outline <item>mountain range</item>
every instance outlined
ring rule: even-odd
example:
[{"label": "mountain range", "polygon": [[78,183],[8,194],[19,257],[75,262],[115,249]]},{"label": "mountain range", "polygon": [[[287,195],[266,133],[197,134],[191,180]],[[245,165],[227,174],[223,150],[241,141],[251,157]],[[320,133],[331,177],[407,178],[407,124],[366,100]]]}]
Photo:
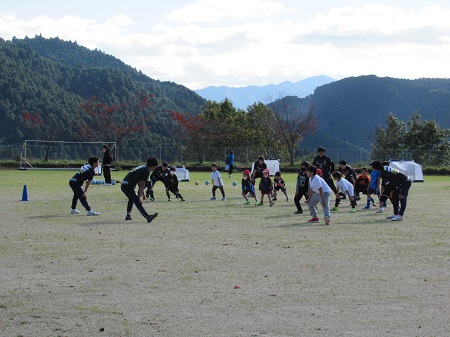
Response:
[{"label": "mountain range", "polygon": [[316,88],[318,87],[335,81],[335,79],[322,75],[308,78],[297,82],[285,81],[278,84],[271,84],[263,86],[229,87],[227,86],[211,86],[201,89],[195,90],[196,93],[208,100],[223,101],[226,97],[231,101],[236,108],[245,109],[255,102],[261,102],[266,104],[283,96],[296,96],[302,98],[313,93]]},{"label": "mountain range", "polygon": [[[118,102],[125,103],[143,91],[154,94],[154,103],[149,114],[153,117],[148,122],[151,130],[143,136],[132,140],[134,146],[170,146],[174,148],[183,144],[172,132],[173,121],[167,112],[173,110],[187,114],[197,115],[208,101],[198,93],[174,82],[155,80],[114,57],[97,50],[90,50],[73,42],[65,41],[58,38],[47,39],[40,36],[32,38],[6,40],[0,39],[0,145],[21,144],[24,139],[36,139],[34,135],[22,128],[21,123],[24,112],[39,113],[44,119],[52,116],[64,121],[64,129],[60,130],[67,142],[78,138],[75,127],[81,102],[93,96],[99,97],[106,103]],[[414,112],[419,112],[424,120],[435,120],[441,127],[450,128],[450,79],[426,78],[411,80],[369,75],[334,80],[324,75],[293,83],[287,81],[280,84],[260,87],[228,88],[232,93],[244,93],[241,98],[230,96],[216,96],[214,100],[222,101],[226,97],[233,101],[235,107],[245,107],[255,102],[265,100],[264,95],[277,99],[282,95],[297,96],[298,104],[304,104],[304,99],[314,103],[318,127],[315,134],[307,136],[300,145],[304,148],[321,146],[348,149],[368,149],[376,127],[384,123],[390,111],[405,123]]]}]

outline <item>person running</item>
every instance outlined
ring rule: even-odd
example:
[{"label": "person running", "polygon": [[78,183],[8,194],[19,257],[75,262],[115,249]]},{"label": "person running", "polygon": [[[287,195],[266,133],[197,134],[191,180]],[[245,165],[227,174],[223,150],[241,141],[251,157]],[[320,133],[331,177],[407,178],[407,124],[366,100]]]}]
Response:
[{"label": "person running", "polygon": [[[69,185],[73,192],[73,196],[71,208],[71,214],[78,214],[81,212],[76,209],[78,199],[82,205],[86,210],[88,216],[96,216],[101,214],[93,210],[92,210],[88,203],[86,195],[92,180],[95,175],[95,168],[97,168],[99,164],[99,157],[90,157],[88,160],[88,164],[83,165],[79,171],[69,180]],[[85,186],[84,191],[82,187],[85,182]]]},{"label": "person running", "polygon": [[380,173],[381,179],[386,180],[391,189],[392,193],[392,200],[394,211],[390,216],[387,216],[387,219],[394,221],[403,221],[403,217],[406,209],[407,203],[407,199],[411,185],[411,181],[410,178],[399,171],[389,166],[383,166],[380,161],[373,161],[372,164],[372,168]]},{"label": "person running", "polygon": [[317,175],[317,168],[314,166],[309,166],[306,171],[309,178],[309,193],[308,198],[305,202],[308,206],[310,213],[311,211],[312,218],[307,222],[312,223],[317,223],[321,222],[318,216],[316,204],[321,203],[322,207],[326,226],[330,224],[331,220],[329,205],[331,190],[329,186],[324,179]]},{"label": "person running", "polygon": [[231,178],[232,176],[233,171],[234,167],[234,153],[235,152],[231,151],[230,152],[226,158],[225,161],[226,167],[225,165],[225,170],[229,171],[228,172],[228,177]]},{"label": "person running", "polygon": [[222,195],[222,199],[220,200],[224,201],[226,200],[225,193],[223,185],[223,181],[220,172],[219,173],[217,164],[213,163],[211,166],[212,171],[210,176],[212,183],[212,196],[211,200],[216,200],[216,190],[218,189],[220,190]]},{"label": "person running", "polygon": [[[144,193],[145,188],[151,171],[155,170],[158,164],[158,160],[154,157],[149,157],[147,160],[146,165],[142,165],[134,168],[127,174],[121,183],[121,189],[122,191],[128,199],[127,208],[127,212],[125,220],[132,220],[131,213],[134,204],[138,210],[141,214],[147,221],[149,223],[159,215],[156,213],[149,215],[146,211],[142,204],[146,197]],[[138,192],[135,191],[136,185],[138,185]]]},{"label": "person running", "polygon": [[298,173],[296,185],[296,190],[294,199],[294,203],[297,208],[297,211],[293,214],[302,214],[303,210],[300,203],[301,198],[304,197],[306,201],[307,197],[308,199],[309,187],[309,179],[306,173],[307,166],[308,168],[310,163],[306,162],[302,162],[300,166],[300,172]]},{"label": "person running", "polygon": [[323,176],[323,178],[328,185],[335,194],[336,194],[336,186],[335,186],[332,178],[331,177],[331,173],[335,171],[335,165],[332,159],[329,157],[325,155],[325,148],[321,147],[320,146],[317,150],[318,154],[314,159],[312,165],[316,167],[317,169],[321,169]]}]

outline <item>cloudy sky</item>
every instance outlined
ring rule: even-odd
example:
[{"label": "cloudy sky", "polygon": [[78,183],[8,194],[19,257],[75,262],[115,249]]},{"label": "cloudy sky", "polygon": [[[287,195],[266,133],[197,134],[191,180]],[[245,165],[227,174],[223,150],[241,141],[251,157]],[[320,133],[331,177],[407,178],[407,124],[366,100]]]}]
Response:
[{"label": "cloudy sky", "polygon": [[182,84],[192,89],[223,85],[238,87],[250,85],[276,84],[287,80],[295,82],[312,76],[326,75],[336,79],[369,74],[411,79],[425,77],[450,78],[450,1],[446,0],[385,0],[307,0],[135,0],[122,1],[112,0],[82,0],[72,1],[50,0],[0,1],[0,37],[7,40],[40,34],[47,38],[54,37],[74,41],[88,48],[101,50],[118,58],[153,78]]}]

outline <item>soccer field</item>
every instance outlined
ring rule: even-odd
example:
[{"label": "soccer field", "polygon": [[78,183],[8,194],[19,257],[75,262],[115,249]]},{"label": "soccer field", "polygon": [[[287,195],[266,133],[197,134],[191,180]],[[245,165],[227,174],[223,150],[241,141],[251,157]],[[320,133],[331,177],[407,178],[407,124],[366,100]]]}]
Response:
[{"label": "soccer field", "polygon": [[[168,203],[162,184],[158,182],[155,189],[156,200],[144,202],[149,213],[159,212],[159,216],[150,225],[134,208],[132,221],[124,221],[127,202],[118,185],[112,186],[90,185],[87,201],[101,216],[88,217],[79,203],[80,215],[70,215],[72,192],[67,183],[75,171],[30,171],[0,170],[1,203],[0,232],[0,336],[224,336],[448,336],[450,329],[450,232],[449,207],[450,177],[425,177],[425,183],[412,183],[404,222],[391,222],[385,218],[391,208],[384,214],[375,214],[375,210],[362,211],[362,201],[353,215],[346,199],[337,213],[332,213],[332,225],[308,224],[309,214],[296,215],[293,201],[296,174],[285,174],[290,201],[286,202],[282,193],[273,207],[244,205],[240,189],[241,174],[235,173],[232,179],[223,174],[227,201],[210,201],[211,185],[204,184],[210,173],[191,172],[191,181],[179,183],[180,191],[186,202],[174,198]],[[30,201],[20,202],[25,183]],[[122,180],[126,172],[113,172],[113,179]]]}]

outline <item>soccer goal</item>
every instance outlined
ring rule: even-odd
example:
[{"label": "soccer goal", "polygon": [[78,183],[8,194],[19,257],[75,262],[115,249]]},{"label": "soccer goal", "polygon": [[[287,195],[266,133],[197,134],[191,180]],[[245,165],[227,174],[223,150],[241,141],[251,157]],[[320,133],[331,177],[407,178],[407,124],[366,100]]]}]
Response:
[{"label": "soccer goal", "polygon": [[[109,146],[114,162],[117,160],[117,146],[116,142],[80,142],[58,141],[32,140],[25,140],[22,147],[20,157],[20,169],[49,169],[55,166],[50,164],[55,161],[60,162],[86,161],[91,156],[98,156],[101,162],[103,154],[101,150],[102,145],[106,144]],[[34,163],[39,163],[39,165],[35,165]]]}]

